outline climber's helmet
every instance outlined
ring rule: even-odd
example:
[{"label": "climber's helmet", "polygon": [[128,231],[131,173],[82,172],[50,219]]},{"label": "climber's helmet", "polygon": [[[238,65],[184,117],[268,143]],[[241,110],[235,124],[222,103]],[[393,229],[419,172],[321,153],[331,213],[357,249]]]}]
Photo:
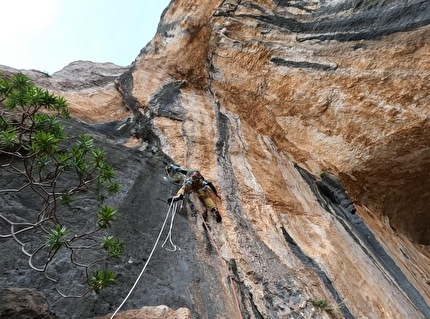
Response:
[{"label": "climber's helmet", "polygon": [[191,176],[191,180],[195,181],[199,179],[200,178],[200,174],[198,172],[194,172]]}]

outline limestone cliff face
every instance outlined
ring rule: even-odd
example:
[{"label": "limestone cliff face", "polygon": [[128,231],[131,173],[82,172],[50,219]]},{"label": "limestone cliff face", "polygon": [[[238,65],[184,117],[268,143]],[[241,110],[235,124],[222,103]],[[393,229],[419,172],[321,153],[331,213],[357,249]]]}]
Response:
[{"label": "limestone cliff face", "polygon": [[[430,31],[429,26],[430,5],[423,1],[364,1],[297,1],[172,1],[161,22],[157,36],[139,55],[131,72],[122,78],[132,78],[133,85],[129,91],[142,105],[136,112],[151,114],[160,147],[178,163],[186,167],[199,167],[222,188],[225,221],[220,236],[225,236],[225,253],[234,255],[244,281],[252,290],[259,310],[267,292],[280,304],[285,292],[275,287],[280,277],[294,277],[309,294],[325,294],[318,279],[311,280],[313,272],[292,256],[282,232],[286,231],[305,254],[320,265],[336,287],[342,301],[354,316],[377,317],[420,317],[413,306],[400,300],[404,294],[389,276],[390,265],[381,266],[376,252],[370,252],[362,238],[346,235],[352,228],[322,206],[295,167],[294,162],[316,176],[327,170],[339,178],[358,214],[370,228],[378,241],[428,303],[429,299],[429,186],[430,181],[429,104]],[[276,261],[259,259],[260,245],[270,249]],[[168,96],[172,99],[163,105],[158,96]],[[429,315],[427,305],[423,302],[424,316]],[[274,268],[283,270],[275,275],[270,271]],[[261,311],[263,317],[270,317],[269,312]],[[303,280],[297,279],[305,273],[309,274]],[[400,297],[387,300],[387,295]]]},{"label": "limestone cliff face", "polygon": [[[71,63],[61,70],[51,75],[35,70],[19,70],[27,75],[40,86],[66,98],[69,106],[73,112],[73,116],[81,120],[89,123],[100,122],[108,122],[126,117],[129,112],[125,109],[121,107],[121,96],[115,86],[115,81],[120,75],[129,70],[129,67],[121,67],[111,63],[95,63],[88,61],[77,61]],[[19,71],[8,67],[0,65],[0,70],[6,75]]]},{"label": "limestone cliff face", "polygon": [[[163,14],[156,36],[139,54],[131,67],[126,69],[110,66],[110,70],[87,88],[58,86],[58,80],[71,66],[47,79],[44,85],[63,94],[70,101],[75,115],[129,148],[145,148],[155,154],[163,152],[175,163],[187,168],[198,169],[218,187],[222,199],[215,199],[223,217],[222,225],[213,223],[209,237],[214,239],[221,260],[205,248],[208,239],[201,228],[194,206],[188,204],[181,226],[195,243],[188,244],[193,257],[182,251],[180,275],[202,266],[203,278],[194,273],[180,283],[187,291],[184,303],[158,295],[157,301],[172,307],[189,307],[194,318],[241,318],[246,318],[430,318],[430,131],[429,127],[430,103],[430,3],[423,0],[399,1],[307,1],[173,0]],[[325,312],[312,304],[312,300],[326,300],[336,307],[332,313]],[[132,305],[144,306],[150,292],[139,291]],[[232,275],[223,274],[223,259],[227,260]],[[226,283],[228,276],[234,276],[235,291]],[[167,195],[154,193],[147,201]],[[202,207],[192,198],[198,211]]]}]

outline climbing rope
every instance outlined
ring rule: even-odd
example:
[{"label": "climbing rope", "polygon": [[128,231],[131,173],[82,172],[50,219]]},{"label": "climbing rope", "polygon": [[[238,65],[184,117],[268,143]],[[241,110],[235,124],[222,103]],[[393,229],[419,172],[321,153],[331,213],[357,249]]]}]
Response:
[{"label": "climbing rope", "polygon": [[[169,208],[162,226],[156,241],[148,258],[138,277],[127,295],[123,301],[110,318],[111,319],[115,318],[114,317],[121,308],[125,303],[137,285],[138,282],[145,271],[148,264],[155,250],[160,239],[162,233],[166,224],[168,218],[173,206],[174,202],[172,201],[170,204]],[[177,208],[177,204],[176,202],[176,206]]]},{"label": "climbing rope", "polygon": [[[168,240],[173,248],[174,249],[166,248],[165,249],[169,251],[174,251],[181,250],[179,246],[175,245],[172,240],[172,234],[173,222],[177,211],[179,206],[177,202],[175,202],[172,212],[170,226],[168,236],[167,234],[166,238],[161,246],[162,247],[164,248],[164,244],[165,245]],[[182,206],[181,204],[180,206]]]},{"label": "climbing rope", "polygon": [[218,257],[221,263],[224,267],[225,272],[228,274],[229,281],[233,296],[234,296],[236,308],[240,319],[244,319],[241,312],[239,303],[237,293],[234,286],[233,277],[230,273],[227,263],[223,258],[220,252],[218,247],[215,242],[211,233],[209,226],[204,218],[202,213],[200,212],[201,217],[203,221],[204,227],[206,228],[209,239],[211,243],[214,247],[218,255]]},{"label": "climbing rope", "polygon": [[[172,200],[168,210],[162,226],[156,241],[148,258],[139,275],[135,281],[132,287],[123,301],[115,311],[109,319],[113,319],[118,312],[129,298],[131,294],[134,290],[146,269],[146,268],[154,253],[162,234],[170,214],[171,212],[171,219],[170,223],[169,232],[166,238],[161,246],[163,247],[169,239],[170,244],[172,245],[173,249],[164,248],[170,251],[175,251],[180,250],[180,247],[174,244],[172,240],[172,233],[174,218],[178,209],[178,203]],[[222,257],[218,247],[215,242],[211,234],[209,226],[206,222],[201,212],[200,212],[203,222],[208,234],[209,239],[216,251],[219,259],[224,267],[224,269],[228,275],[230,286],[234,297],[237,310],[240,319],[243,319],[236,291],[234,285],[233,279],[233,275],[230,275],[229,269],[226,261]]]}]

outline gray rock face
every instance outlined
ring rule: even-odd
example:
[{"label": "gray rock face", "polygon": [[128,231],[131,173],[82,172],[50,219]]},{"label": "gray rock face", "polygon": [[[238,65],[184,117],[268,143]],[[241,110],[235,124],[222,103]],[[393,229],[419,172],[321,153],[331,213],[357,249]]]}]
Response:
[{"label": "gray rock face", "polygon": [[429,24],[430,5],[427,1],[421,0],[410,1],[406,3],[398,1],[366,1],[356,0],[354,1],[319,1],[315,2],[305,1],[298,3],[292,3],[288,1],[275,1],[281,10],[301,12],[299,14],[290,16],[281,14],[264,14],[264,8],[260,7],[262,13],[253,15],[252,17],[285,30],[298,34],[297,41],[301,42],[315,40],[325,41],[334,40],[342,42],[346,41],[375,40],[393,33],[412,30]]},{"label": "gray rock face", "polygon": [[[110,203],[120,211],[120,217],[112,229],[114,234],[125,241],[126,247],[124,255],[113,269],[119,274],[118,283],[110,289],[103,290],[98,294],[94,293],[79,299],[62,298],[55,290],[55,286],[64,293],[78,295],[85,291],[80,283],[82,279],[76,271],[65,264],[57,264],[51,274],[60,280],[58,284],[53,284],[42,275],[30,269],[17,244],[12,239],[0,241],[0,256],[8,256],[0,259],[0,286],[5,287],[36,287],[46,295],[49,302],[49,309],[60,318],[91,318],[104,315],[115,310],[123,300],[133,285],[149,256],[163,225],[169,206],[166,199],[176,192],[178,185],[165,178],[164,167],[171,160],[161,152],[154,151],[149,148],[142,151],[134,150],[118,145],[83,123],[71,122],[65,126],[71,136],[76,136],[80,133],[90,133],[97,141],[98,146],[107,151],[109,161],[117,171],[117,179],[122,187],[121,192]],[[124,306],[123,310],[141,308],[143,299],[146,306],[156,306],[166,304],[173,309],[184,307],[191,309],[194,318],[204,314],[209,317],[218,312],[229,313],[223,299],[218,299],[215,292],[226,290],[222,283],[229,274],[220,272],[224,266],[203,229],[197,212],[188,200],[176,215],[172,236],[173,243],[181,249],[174,252],[165,249],[173,249],[169,242],[162,248],[170,224],[167,223],[160,241],[150,262],[136,289]],[[31,211],[32,201],[25,196],[1,196],[3,214],[13,217],[18,208],[23,211]],[[94,213],[95,208],[89,202],[78,205],[81,210],[87,211],[89,216]],[[41,308],[25,311],[34,314],[35,318],[45,318]],[[11,185],[7,172],[2,172],[2,185]],[[83,229],[90,220],[77,219],[75,224]],[[31,242],[31,234],[22,239]],[[2,292],[0,298],[10,298]],[[7,308],[5,314],[13,310]]]},{"label": "gray rock face", "polygon": [[[114,82],[113,81],[130,68],[116,65],[112,63],[96,63],[89,61],[73,61],[61,70],[56,72],[51,75],[37,70],[19,70],[21,72],[28,75],[38,85],[50,90],[61,91],[81,91],[84,89],[98,87],[99,89]],[[4,73],[16,73],[18,70],[1,65],[0,64],[0,69]]]}]

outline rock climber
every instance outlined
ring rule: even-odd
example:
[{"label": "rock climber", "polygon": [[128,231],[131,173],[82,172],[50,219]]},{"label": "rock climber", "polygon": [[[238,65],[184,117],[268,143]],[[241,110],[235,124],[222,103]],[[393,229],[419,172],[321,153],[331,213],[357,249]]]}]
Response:
[{"label": "rock climber", "polygon": [[204,220],[207,221],[207,213],[208,211],[212,212],[215,216],[218,223],[222,221],[222,218],[214,202],[211,198],[208,192],[208,187],[219,197],[215,188],[211,182],[204,179],[204,178],[198,171],[194,171],[184,182],[182,187],[178,191],[176,195],[173,198],[169,199],[169,203],[171,200],[175,201],[179,200],[183,198],[185,193],[188,194],[195,192],[197,193],[199,198],[205,205],[206,209],[203,215]]}]

